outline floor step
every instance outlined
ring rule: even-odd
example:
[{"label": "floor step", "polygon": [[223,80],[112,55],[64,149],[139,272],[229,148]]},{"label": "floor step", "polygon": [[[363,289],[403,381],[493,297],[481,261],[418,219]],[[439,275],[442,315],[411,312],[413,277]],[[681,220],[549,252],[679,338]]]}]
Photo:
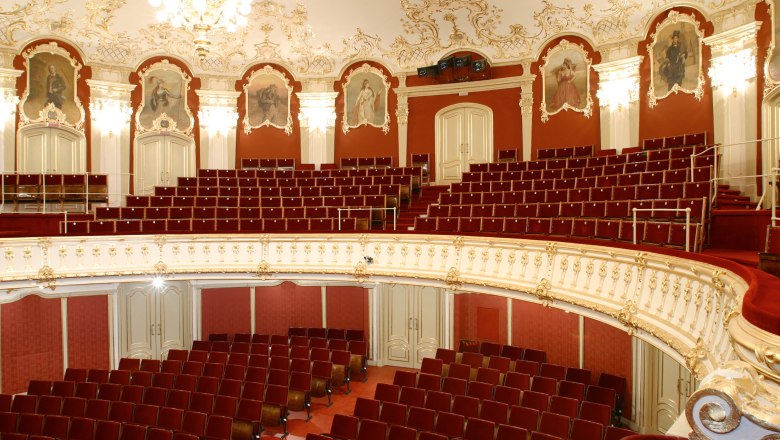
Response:
[{"label": "floor step", "polygon": [[717,200],[733,201],[737,201],[741,202],[746,201],[750,201],[750,198],[747,196],[738,195],[730,194],[720,194],[720,192],[717,196]]},{"label": "floor step", "polygon": [[717,192],[718,195],[739,195],[742,193],[738,190],[734,190],[728,189],[729,190],[718,189]]},{"label": "floor step", "polygon": [[723,200],[721,199],[716,202],[718,209],[746,209],[751,210],[756,208],[756,203],[748,201],[737,201]]}]

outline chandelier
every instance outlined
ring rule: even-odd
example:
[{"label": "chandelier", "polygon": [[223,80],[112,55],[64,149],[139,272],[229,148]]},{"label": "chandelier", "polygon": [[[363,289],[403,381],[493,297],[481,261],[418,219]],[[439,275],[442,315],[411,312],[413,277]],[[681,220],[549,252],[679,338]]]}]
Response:
[{"label": "chandelier", "polygon": [[247,24],[247,16],[251,13],[251,0],[148,0],[153,8],[163,7],[156,13],[159,21],[169,21],[173,27],[182,27],[196,34],[194,41],[199,58],[203,60],[209,52],[211,42],[208,37],[209,33],[215,30],[222,29],[232,33],[239,27]]}]

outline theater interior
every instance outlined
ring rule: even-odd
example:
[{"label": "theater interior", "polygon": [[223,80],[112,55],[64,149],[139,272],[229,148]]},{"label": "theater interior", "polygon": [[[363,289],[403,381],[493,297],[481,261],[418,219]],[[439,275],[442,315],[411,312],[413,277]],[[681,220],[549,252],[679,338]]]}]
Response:
[{"label": "theater interior", "polygon": [[780,26],[777,0],[373,0],[111,0],[17,0],[0,6],[0,439],[150,440],[248,439],[448,440],[780,439],[780,107]]}]

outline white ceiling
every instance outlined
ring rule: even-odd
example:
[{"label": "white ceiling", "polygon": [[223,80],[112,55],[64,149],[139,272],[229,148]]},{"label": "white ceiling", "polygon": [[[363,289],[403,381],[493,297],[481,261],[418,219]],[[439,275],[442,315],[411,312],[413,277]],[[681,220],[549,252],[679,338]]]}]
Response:
[{"label": "white ceiling", "polygon": [[[170,53],[188,61],[196,73],[239,75],[252,64],[271,61],[284,65],[297,76],[335,76],[354,60],[371,59],[381,61],[394,72],[413,71],[417,67],[433,64],[446,54],[463,49],[481,52],[493,65],[537,58],[541,47],[554,36],[566,33],[583,36],[598,48],[628,41],[643,39],[648,32],[648,25],[657,14],[672,5],[665,0],[399,0],[254,0],[249,25],[233,34],[217,33],[213,35],[210,55],[201,63],[195,53],[192,33],[156,22],[154,9],[144,0],[19,0],[15,6],[6,0],[0,3],[0,46],[18,51],[26,44],[42,36],[53,36],[73,43],[84,52],[87,63],[102,63],[134,67],[150,56]],[[690,0],[676,3],[697,7],[707,15],[756,0]]]}]

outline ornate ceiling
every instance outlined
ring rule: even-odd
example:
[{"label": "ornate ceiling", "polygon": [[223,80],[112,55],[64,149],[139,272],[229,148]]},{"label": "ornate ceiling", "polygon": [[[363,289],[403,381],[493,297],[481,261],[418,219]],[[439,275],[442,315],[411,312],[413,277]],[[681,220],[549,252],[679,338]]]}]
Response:
[{"label": "ornate ceiling", "polygon": [[[542,46],[554,36],[565,33],[582,35],[598,48],[645,38],[649,21],[671,4],[666,0],[300,0],[254,0],[248,26],[233,34],[222,33],[212,34],[211,54],[201,61],[194,50],[193,33],[155,21],[155,12],[146,0],[18,0],[15,5],[5,0],[0,7],[0,47],[18,52],[27,43],[41,37],[56,37],[73,43],[85,54],[86,62],[125,66],[133,69],[146,58],[160,54],[171,54],[186,59],[198,74],[239,75],[248,67],[259,62],[273,61],[286,66],[297,76],[335,76],[355,59],[373,59],[381,61],[394,72],[414,71],[417,67],[433,64],[444,55],[463,48],[482,52],[492,64],[519,62],[537,58]],[[696,7],[708,15],[744,4],[753,4],[756,0],[688,0],[683,4]]]}]

